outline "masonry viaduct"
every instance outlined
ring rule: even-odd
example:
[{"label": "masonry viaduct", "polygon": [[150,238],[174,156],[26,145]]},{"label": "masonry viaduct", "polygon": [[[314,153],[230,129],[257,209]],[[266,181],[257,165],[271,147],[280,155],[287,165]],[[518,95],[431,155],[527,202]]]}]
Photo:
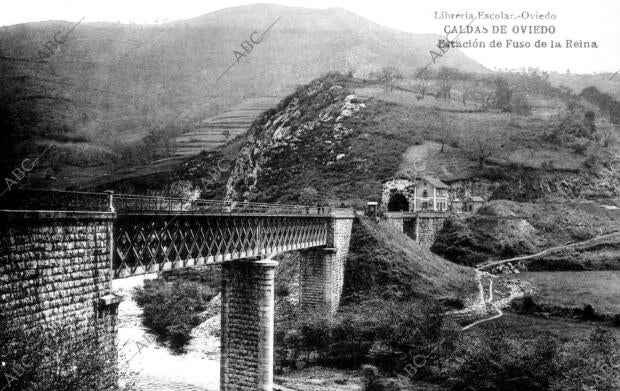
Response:
[{"label": "masonry viaduct", "polygon": [[415,241],[423,246],[430,248],[433,244],[437,235],[442,229],[446,220],[450,214],[449,212],[404,211],[400,212],[385,212],[385,223],[390,225],[407,235]]},{"label": "masonry viaduct", "polygon": [[[222,202],[90,193],[15,191],[0,204],[0,314],[8,316],[20,327],[29,328],[39,324],[57,322],[75,325],[76,338],[96,328],[100,342],[115,352],[117,348],[116,309],[120,300],[112,294],[112,278],[218,263],[222,265],[221,391],[273,390],[274,281],[277,262],[271,260],[271,256],[282,252],[299,250],[302,255],[300,280],[300,298],[302,311],[322,306],[332,312],[338,308],[342,288],[345,264],[354,214],[351,209],[319,208],[279,205]],[[113,390],[118,380],[115,364],[103,375],[101,390]]]}]

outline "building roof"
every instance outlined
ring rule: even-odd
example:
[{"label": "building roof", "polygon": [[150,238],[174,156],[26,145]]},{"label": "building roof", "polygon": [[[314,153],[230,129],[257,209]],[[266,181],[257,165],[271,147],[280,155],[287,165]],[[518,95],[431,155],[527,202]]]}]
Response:
[{"label": "building roof", "polygon": [[428,182],[433,186],[436,188],[443,188],[447,189],[450,187],[438,179],[436,178],[429,177],[425,177],[422,179]]},{"label": "building roof", "polygon": [[485,201],[482,197],[478,196],[471,196],[466,198],[466,201],[481,202],[485,202]]}]

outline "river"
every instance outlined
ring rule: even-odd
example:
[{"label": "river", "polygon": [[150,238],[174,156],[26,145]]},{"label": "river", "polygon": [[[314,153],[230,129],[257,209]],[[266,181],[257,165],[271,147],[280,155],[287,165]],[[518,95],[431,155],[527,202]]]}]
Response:
[{"label": "river", "polygon": [[[119,355],[121,384],[135,383],[135,390],[142,391],[219,391],[220,359],[219,337],[211,336],[208,331],[210,327],[216,327],[220,317],[210,319],[204,324],[195,329],[192,334],[194,338],[190,341],[186,353],[177,354],[168,348],[155,341],[154,334],[144,327],[141,320],[142,310],[135,302],[132,295],[133,288],[141,285],[145,279],[156,278],[156,274],[113,280],[113,291],[125,297],[119,307],[118,321]],[[126,389],[133,391],[131,387],[125,386]]]}]

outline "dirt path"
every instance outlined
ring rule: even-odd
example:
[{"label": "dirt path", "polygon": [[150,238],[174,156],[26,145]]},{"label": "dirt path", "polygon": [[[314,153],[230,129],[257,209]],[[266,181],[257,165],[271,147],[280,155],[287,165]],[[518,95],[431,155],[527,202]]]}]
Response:
[{"label": "dirt path", "polygon": [[[472,323],[463,327],[460,331],[465,331],[479,324],[497,319],[503,316],[503,312],[501,310],[493,301],[493,279],[487,276],[488,280],[488,299],[486,300],[482,299],[486,302],[484,303],[490,305],[497,311],[497,314],[491,317],[479,320]],[[482,286],[482,282],[480,279],[479,283],[483,291],[484,287]]]},{"label": "dirt path", "polygon": [[538,253],[525,256],[516,257],[508,259],[496,261],[491,262],[480,265],[476,268],[479,270],[483,270],[499,265],[512,262],[519,261],[530,260],[545,254],[558,250],[576,247],[581,245],[594,244],[598,240],[609,238],[617,235],[620,241],[620,233],[615,232],[608,234],[600,235],[590,239],[580,242],[552,247],[544,250]]}]

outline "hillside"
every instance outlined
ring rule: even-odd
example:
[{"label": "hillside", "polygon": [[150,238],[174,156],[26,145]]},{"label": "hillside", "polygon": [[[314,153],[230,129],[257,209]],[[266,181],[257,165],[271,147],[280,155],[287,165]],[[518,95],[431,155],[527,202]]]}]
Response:
[{"label": "hillside", "polygon": [[347,262],[343,295],[348,301],[368,297],[401,300],[431,298],[450,303],[458,302],[469,305],[477,300],[478,287],[475,281],[475,270],[454,264],[436,255],[424,248],[404,234],[387,225],[379,225],[367,219],[356,219],[352,233],[350,252]]},{"label": "hillside", "polygon": [[[3,173],[17,161],[41,151],[49,142],[54,146],[39,165],[52,176],[59,176],[75,166],[98,175],[113,173],[114,164],[126,167],[143,164],[175,153],[174,138],[184,133],[200,132],[202,139],[197,143],[207,148],[220,144],[221,127],[209,131],[213,116],[224,113],[244,101],[267,96],[281,99],[297,86],[331,70],[350,71],[362,77],[385,66],[399,67],[405,72],[412,72],[429,61],[428,52],[440,36],[403,33],[378,25],[342,9],[321,10],[258,4],[221,10],[198,18],[159,25],[130,25],[84,22],[75,28],[43,62],[36,56],[57,31],[67,32],[74,27],[73,23],[54,21],[10,26],[0,31],[0,108],[0,129],[6,137],[0,152]],[[482,67],[455,49],[441,59],[445,64],[473,71],[485,71]],[[276,24],[250,52],[236,63],[234,52],[254,31],[261,33],[277,20]],[[250,124],[253,118],[243,120],[238,129]],[[210,137],[217,139],[215,144],[203,143]]]},{"label": "hillside", "polygon": [[[298,201],[302,190],[311,187],[319,192],[323,200],[336,203],[341,200],[357,203],[366,200],[378,200],[382,182],[396,175],[429,175],[438,177],[451,185],[456,193],[472,191],[487,198],[521,201],[570,200],[581,197],[592,199],[617,197],[620,177],[614,166],[619,147],[615,141],[620,133],[599,108],[583,100],[572,101],[553,89],[530,92],[528,97],[529,111],[524,114],[494,109],[482,109],[473,97],[464,106],[457,94],[468,87],[454,87],[451,99],[432,97],[416,98],[416,94],[400,89],[389,93],[375,83],[335,74],[316,80],[294,93],[254,123],[242,148],[228,184],[228,198],[273,201]],[[587,109],[597,118],[589,131],[583,121]]]},{"label": "hillside", "polygon": [[[547,248],[557,247],[569,243],[575,243],[620,230],[620,209],[603,209],[595,202],[549,203],[535,203],[494,200],[483,207],[474,215],[464,218],[454,218],[449,220],[433,246],[432,251],[454,262],[465,265],[474,266],[489,260],[507,259],[520,255],[537,253]],[[568,270],[619,269],[620,242],[615,237],[602,242],[595,242],[590,245],[555,251],[540,257],[534,262],[529,262],[526,266],[528,270]]]},{"label": "hillside", "polygon": [[584,89],[593,86],[606,93],[613,95],[616,100],[620,100],[620,75],[612,73],[588,74],[563,74],[552,72],[550,75],[550,81],[557,86],[565,86],[572,89],[574,92],[578,93]]}]

